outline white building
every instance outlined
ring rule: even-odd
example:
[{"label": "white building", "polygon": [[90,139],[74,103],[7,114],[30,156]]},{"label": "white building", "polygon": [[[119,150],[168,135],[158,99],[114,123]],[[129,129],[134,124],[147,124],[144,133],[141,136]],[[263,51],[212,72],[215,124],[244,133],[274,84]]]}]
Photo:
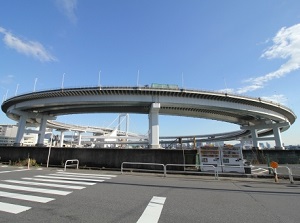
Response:
[{"label": "white building", "polygon": [[[18,126],[16,125],[0,125],[0,146],[13,146],[15,142],[18,129]],[[25,133],[23,139],[23,145],[26,146],[32,146],[36,145],[37,141],[37,134],[27,133]]]},{"label": "white building", "polygon": [[12,146],[14,144],[18,128],[17,125],[0,125],[0,146]]}]

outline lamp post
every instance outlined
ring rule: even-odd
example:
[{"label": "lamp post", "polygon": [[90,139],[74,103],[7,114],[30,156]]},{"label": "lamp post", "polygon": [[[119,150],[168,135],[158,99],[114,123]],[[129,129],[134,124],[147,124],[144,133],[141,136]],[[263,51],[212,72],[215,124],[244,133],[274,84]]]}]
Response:
[{"label": "lamp post", "polygon": [[100,83],[101,74],[101,70],[99,71],[98,80],[98,86],[100,87],[101,86]]},{"label": "lamp post", "polygon": [[47,163],[47,169],[49,165],[49,161],[51,150],[53,138],[53,130],[52,128],[50,143],[48,154]]},{"label": "lamp post", "polygon": [[64,85],[64,79],[65,73],[63,73],[62,80],[61,88],[63,89]]},{"label": "lamp post", "polygon": [[36,90],[37,77],[36,79],[35,77],[34,87],[33,92],[37,91]]},{"label": "lamp post", "polygon": [[16,90],[15,93],[15,97],[17,95],[18,87],[19,89],[19,84],[17,84]]}]

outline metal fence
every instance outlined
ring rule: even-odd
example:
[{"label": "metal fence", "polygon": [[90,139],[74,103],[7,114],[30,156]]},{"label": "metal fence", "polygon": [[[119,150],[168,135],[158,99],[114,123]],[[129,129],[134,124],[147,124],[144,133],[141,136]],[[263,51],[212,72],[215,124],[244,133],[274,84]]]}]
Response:
[{"label": "metal fence", "polygon": [[[79,167],[79,160],[77,159],[74,159],[70,160],[66,160],[64,167],[64,171],[66,171],[66,168],[70,166],[76,166],[77,170]],[[75,162],[77,163],[74,163]],[[71,164],[68,164],[69,163]]]},{"label": "metal fence", "polygon": [[[186,171],[186,167],[193,167],[197,168],[206,167],[213,167],[214,177],[217,181],[219,178],[219,167],[225,167],[225,165],[207,165],[177,164],[171,164],[151,163],[130,162],[123,162],[121,165],[121,174],[123,174],[124,170],[128,170],[133,171],[133,170],[146,171],[152,171],[149,169],[141,169],[132,167],[132,165],[153,166],[158,166],[162,167],[162,169],[158,171],[162,173],[164,177],[167,177],[167,173],[172,171],[175,172],[180,172],[199,173],[199,174],[204,172],[194,171]],[[283,168],[287,169],[288,174],[290,183],[292,184],[294,183],[293,174],[291,168],[287,166],[278,166],[278,168],[271,168],[273,167],[246,165],[248,166],[236,166],[226,165],[226,167],[237,168],[260,168],[269,169],[272,173],[277,175],[277,169]],[[168,167],[172,167],[170,166],[184,167],[183,170],[175,170],[177,171],[172,170],[168,170]],[[126,167],[125,169],[124,165],[131,165],[131,167]]]}]

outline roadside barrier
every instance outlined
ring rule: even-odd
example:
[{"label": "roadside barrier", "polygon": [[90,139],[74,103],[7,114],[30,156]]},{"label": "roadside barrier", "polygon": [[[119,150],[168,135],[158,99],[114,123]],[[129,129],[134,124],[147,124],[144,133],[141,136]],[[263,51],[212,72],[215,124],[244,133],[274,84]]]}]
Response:
[{"label": "roadside barrier", "polygon": [[[165,178],[166,174],[165,164],[164,166],[164,164],[156,163],[148,163],[132,162],[123,162],[121,165],[121,174],[123,174],[123,170],[131,170],[135,168],[124,168],[124,164],[129,165],[149,165],[162,166],[163,170],[163,174]],[[139,169],[137,170],[141,170],[143,169]]]},{"label": "roadside barrier", "polygon": [[[123,170],[132,170],[134,169],[142,171],[146,171],[145,169],[129,168],[124,168],[124,164],[127,165],[150,165],[161,166],[162,168],[163,174],[166,178],[168,170],[168,167],[173,166],[175,166],[184,167],[184,170],[179,172],[186,172],[185,167],[212,167],[214,170],[214,177],[217,181],[219,178],[219,173],[218,168],[221,167],[241,168],[260,168],[269,169],[275,174],[277,174],[277,169],[280,168],[285,168],[288,170],[289,180],[292,185],[294,182],[293,175],[291,169],[287,166],[278,166],[278,168],[274,168],[265,166],[258,166],[248,165],[244,166],[228,165],[216,165],[218,166],[212,165],[208,165],[180,164],[168,164],[154,163],[150,163],[130,162],[123,162],[121,165],[121,174],[123,174]],[[198,173],[202,173],[204,172],[193,171],[189,171],[188,172]]]},{"label": "roadside barrier", "polygon": [[[218,168],[216,166],[212,165],[200,165],[184,164],[167,164],[165,165],[166,175],[167,173],[167,167],[170,166],[175,166],[190,167],[213,167],[214,171],[214,176],[217,181],[218,177]],[[195,171],[189,171],[187,172],[199,173],[201,172]],[[182,172],[186,172],[185,170]]]},{"label": "roadside barrier", "polygon": [[278,172],[276,171],[280,168],[285,168],[287,169],[290,182],[292,185],[294,182],[293,175],[291,170],[292,169],[287,166],[278,166],[277,168],[262,166],[251,166],[257,168],[262,168],[271,170],[275,175],[277,178]]},{"label": "roadside barrier", "polygon": [[294,183],[293,176],[291,169],[287,166],[278,166],[277,170],[279,168],[286,168],[288,171],[290,183],[293,184]]},{"label": "roadside barrier", "polygon": [[[125,168],[124,165],[151,165],[162,166],[163,176],[166,177],[167,175],[167,167],[170,166],[174,166],[191,167],[213,167],[214,169],[214,174],[216,181],[218,178],[218,170],[216,166],[212,165],[200,165],[182,164],[168,164],[154,163],[149,163],[131,162],[123,162],[121,165],[121,174],[123,174],[123,171],[126,170],[132,170],[134,169],[142,171],[142,170],[146,171],[145,169],[129,168]],[[194,173],[198,173],[200,172],[195,172],[194,170]],[[186,172],[185,170],[182,172]],[[189,172],[191,172],[190,170]]]},{"label": "roadside barrier", "polygon": [[[77,159],[73,159],[71,160],[66,160],[64,167],[64,171],[66,171],[66,167],[69,166],[76,166],[78,170],[79,166],[79,160]],[[68,162],[70,163],[72,164],[68,164]],[[76,162],[75,164],[73,163]]]}]

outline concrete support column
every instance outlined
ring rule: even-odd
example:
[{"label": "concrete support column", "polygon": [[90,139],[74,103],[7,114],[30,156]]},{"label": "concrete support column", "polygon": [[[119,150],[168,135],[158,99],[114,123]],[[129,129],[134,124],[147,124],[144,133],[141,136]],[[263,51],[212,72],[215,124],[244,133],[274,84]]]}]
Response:
[{"label": "concrete support column", "polygon": [[275,148],[278,149],[283,149],[282,141],[281,137],[280,128],[276,127],[274,127],[273,130],[273,132],[275,140]]},{"label": "concrete support column", "polygon": [[47,116],[42,116],[40,125],[39,130],[37,145],[38,146],[44,146],[44,142],[46,127],[47,120]]},{"label": "concrete support column", "polygon": [[78,146],[81,146],[82,136],[82,132],[78,132]]},{"label": "concrete support column", "polygon": [[23,142],[23,138],[25,130],[26,124],[27,116],[28,115],[24,114],[22,116],[21,114],[18,125],[18,129],[15,142],[14,145],[15,146],[21,146]]},{"label": "concrete support column", "polygon": [[60,131],[60,138],[59,147],[63,147],[64,137],[64,131]]},{"label": "concrete support column", "polygon": [[245,141],[244,140],[240,140],[240,144],[241,150],[242,150],[245,144]]},{"label": "concrete support column", "polygon": [[155,149],[160,148],[159,141],[159,115],[160,103],[153,103],[151,106],[150,112],[149,115],[149,136],[148,134],[149,142],[149,148],[153,148]]},{"label": "concrete support column", "polygon": [[257,129],[251,129],[251,133],[252,139],[253,147],[258,147],[258,141],[257,138],[258,140]]}]

